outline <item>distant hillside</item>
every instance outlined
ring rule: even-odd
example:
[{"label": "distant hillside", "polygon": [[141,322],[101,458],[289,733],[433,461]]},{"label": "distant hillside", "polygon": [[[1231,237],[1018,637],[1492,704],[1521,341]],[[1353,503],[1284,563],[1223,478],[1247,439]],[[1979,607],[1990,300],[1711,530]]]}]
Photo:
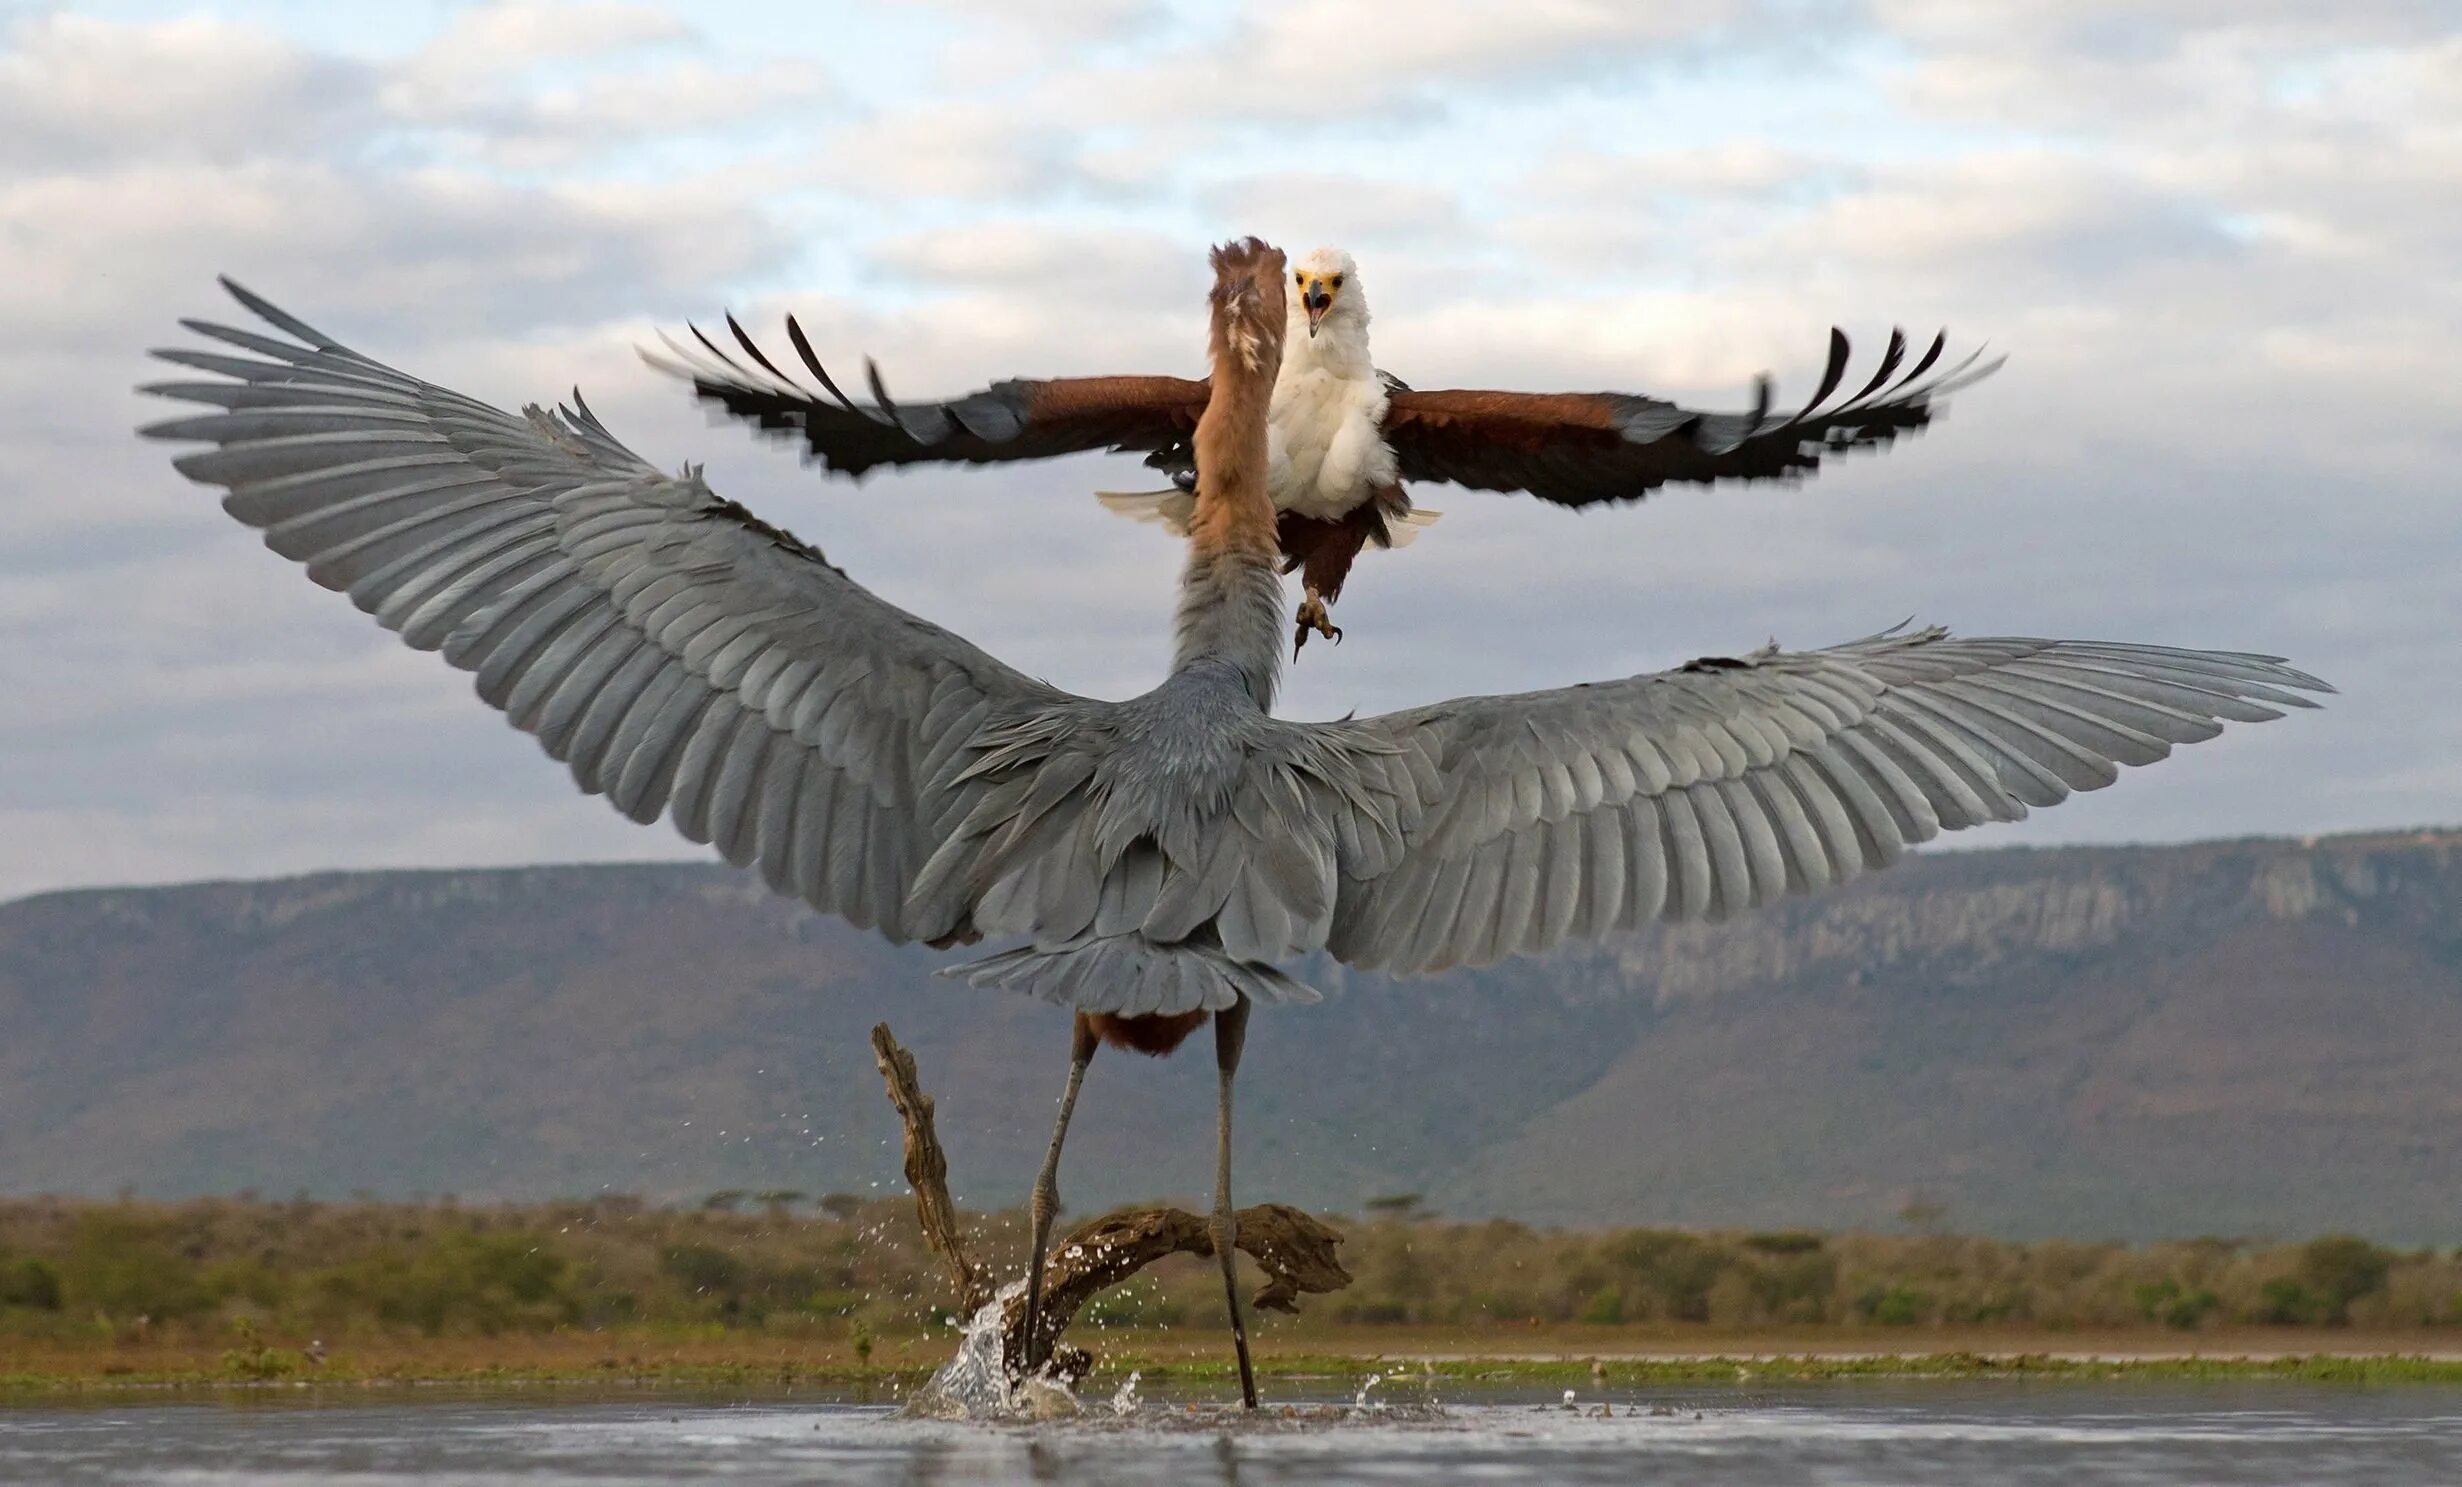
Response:
[{"label": "distant hillside", "polygon": [[[1735,924],[1661,929],[1594,951],[1414,983],[1308,967],[1327,1004],[1258,1016],[1242,1086],[1243,1197],[1347,1208],[1374,1194],[1419,1191],[1441,1212],[1568,1222],[1880,1226],[1920,1199],[1956,1228],[2016,1235],[2281,1235],[2354,1228],[2393,1240],[2454,1240],[2462,1229],[2462,832],[2323,840],[1940,854]],[[612,1189],[681,1197],[726,1187],[864,1191],[898,1183],[895,1137],[863,1035],[883,1019],[918,1053],[968,1202],[1014,1202],[1030,1177],[1065,1063],[1066,1022],[1054,1008],[933,980],[943,956],[890,946],[766,895],[749,877],[714,865],[317,875],[289,881],[60,893],[0,906],[0,1192],[352,1192],[546,1197]],[[1210,1169],[1211,1061],[1104,1055],[1087,1084],[1063,1185],[1074,1205],[1204,1190]]]}]

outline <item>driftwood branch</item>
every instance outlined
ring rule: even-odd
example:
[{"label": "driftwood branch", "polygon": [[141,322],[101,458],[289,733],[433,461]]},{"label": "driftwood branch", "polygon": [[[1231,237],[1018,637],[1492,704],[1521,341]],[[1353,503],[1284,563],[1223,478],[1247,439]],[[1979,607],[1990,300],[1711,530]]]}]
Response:
[{"label": "driftwood branch", "polygon": [[934,1125],[934,1102],[919,1087],[914,1057],[897,1042],[885,1023],[874,1026],[870,1038],[889,1098],[904,1125],[903,1170],[916,1199],[919,1220],[926,1242],[942,1256],[950,1272],[952,1287],[959,1297],[960,1315],[970,1317],[991,1298],[992,1288],[968,1256],[947,1186],[947,1162]]},{"label": "driftwood branch", "polygon": [[[1095,1219],[1057,1241],[1046,1269],[1041,1328],[1062,1374],[1076,1374],[1058,1340],[1081,1307],[1102,1291],[1124,1282],[1147,1265],[1174,1253],[1210,1258],[1215,1254],[1207,1219],[1176,1207],[1120,1212]],[[1334,1256],[1342,1236],[1308,1214],[1282,1204],[1260,1204],[1237,1211],[1235,1244],[1265,1271],[1269,1280],[1251,1301],[1256,1308],[1296,1314],[1299,1294],[1332,1292],[1348,1285],[1352,1278]],[[1025,1356],[1023,1295],[1011,1299],[1004,1311],[1006,1353],[1013,1358]]]},{"label": "driftwood branch", "polygon": [[[1056,1372],[1080,1377],[1092,1364],[1085,1352],[1056,1341],[1086,1302],[1158,1260],[1177,1253],[1211,1259],[1214,1251],[1206,1218],[1178,1208],[1158,1208],[1110,1214],[1090,1221],[1056,1241],[1045,1270],[1042,1326]],[[947,1163],[933,1124],[933,1102],[919,1087],[913,1058],[882,1023],[871,1032],[877,1062],[905,1130],[905,1173],[915,1196],[924,1237],[946,1262],[966,1315],[972,1315],[993,1292],[967,1254],[947,1188]],[[1316,1218],[1284,1204],[1261,1204],[1238,1210],[1236,1243],[1269,1277],[1251,1303],[1259,1309],[1296,1313],[1299,1295],[1329,1293],[1349,1285],[1352,1278],[1335,1257],[1342,1236]],[[1004,1310],[1006,1355],[1012,1359],[1030,1356],[1025,1348],[1023,1294],[1010,1299]]]}]

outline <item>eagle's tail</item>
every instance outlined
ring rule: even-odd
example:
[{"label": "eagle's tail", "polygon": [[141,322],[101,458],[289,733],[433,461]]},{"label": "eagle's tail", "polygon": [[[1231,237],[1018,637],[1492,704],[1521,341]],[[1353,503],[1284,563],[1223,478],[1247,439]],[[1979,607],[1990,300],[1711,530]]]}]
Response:
[{"label": "eagle's tail", "polygon": [[1443,515],[1440,511],[1414,507],[1399,516],[1387,515],[1385,547],[1400,548],[1409,545],[1422,530],[1436,522]]},{"label": "eagle's tail", "polygon": [[1195,504],[1193,493],[1175,488],[1146,492],[1097,491],[1096,498],[1110,511],[1134,520],[1159,525],[1176,537],[1188,537]]},{"label": "eagle's tail", "polygon": [[[1174,537],[1187,537],[1194,510],[1194,493],[1173,488],[1161,490],[1140,492],[1098,491],[1095,497],[1106,509],[1133,520],[1161,526]],[[1413,508],[1401,514],[1387,516],[1385,547],[1403,548],[1442,516],[1441,511]]]},{"label": "eagle's tail", "polygon": [[1182,1014],[1230,1007],[1242,996],[1261,1003],[1307,1003],[1321,1000],[1321,993],[1269,965],[1235,959],[1219,947],[1192,943],[1158,944],[1135,934],[1081,940],[1050,948],[1022,947],[943,969],[938,974],[982,987],[1020,991],[1075,1010],[1126,1017]]}]

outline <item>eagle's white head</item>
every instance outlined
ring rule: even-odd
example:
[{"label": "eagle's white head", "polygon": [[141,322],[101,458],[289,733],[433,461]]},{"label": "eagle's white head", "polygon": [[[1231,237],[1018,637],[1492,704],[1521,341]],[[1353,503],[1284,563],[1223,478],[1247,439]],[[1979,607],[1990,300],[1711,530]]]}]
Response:
[{"label": "eagle's white head", "polygon": [[1329,326],[1345,340],[1363,338],[1369,315],[1356,265],[1350,254],[1337,248],[1321,247],[1310,251],[1293,265],[1292,292],[1289,303],[1291,342],[1296,344],[1303,320],[1308,338],[1314,339]]}]

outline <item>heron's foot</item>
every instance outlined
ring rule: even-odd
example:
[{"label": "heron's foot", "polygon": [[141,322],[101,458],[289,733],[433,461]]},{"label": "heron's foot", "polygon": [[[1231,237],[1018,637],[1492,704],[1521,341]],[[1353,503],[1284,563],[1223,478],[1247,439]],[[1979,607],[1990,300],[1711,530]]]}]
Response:
[{"label": "heron's foot", "polygon": [[1311,592],[1301,603],[1295,615],[1293,658],[1297,659],[1312,632],[1338,644],[1344,633],[1341,628],[1333,625],[1325,601]]}]

